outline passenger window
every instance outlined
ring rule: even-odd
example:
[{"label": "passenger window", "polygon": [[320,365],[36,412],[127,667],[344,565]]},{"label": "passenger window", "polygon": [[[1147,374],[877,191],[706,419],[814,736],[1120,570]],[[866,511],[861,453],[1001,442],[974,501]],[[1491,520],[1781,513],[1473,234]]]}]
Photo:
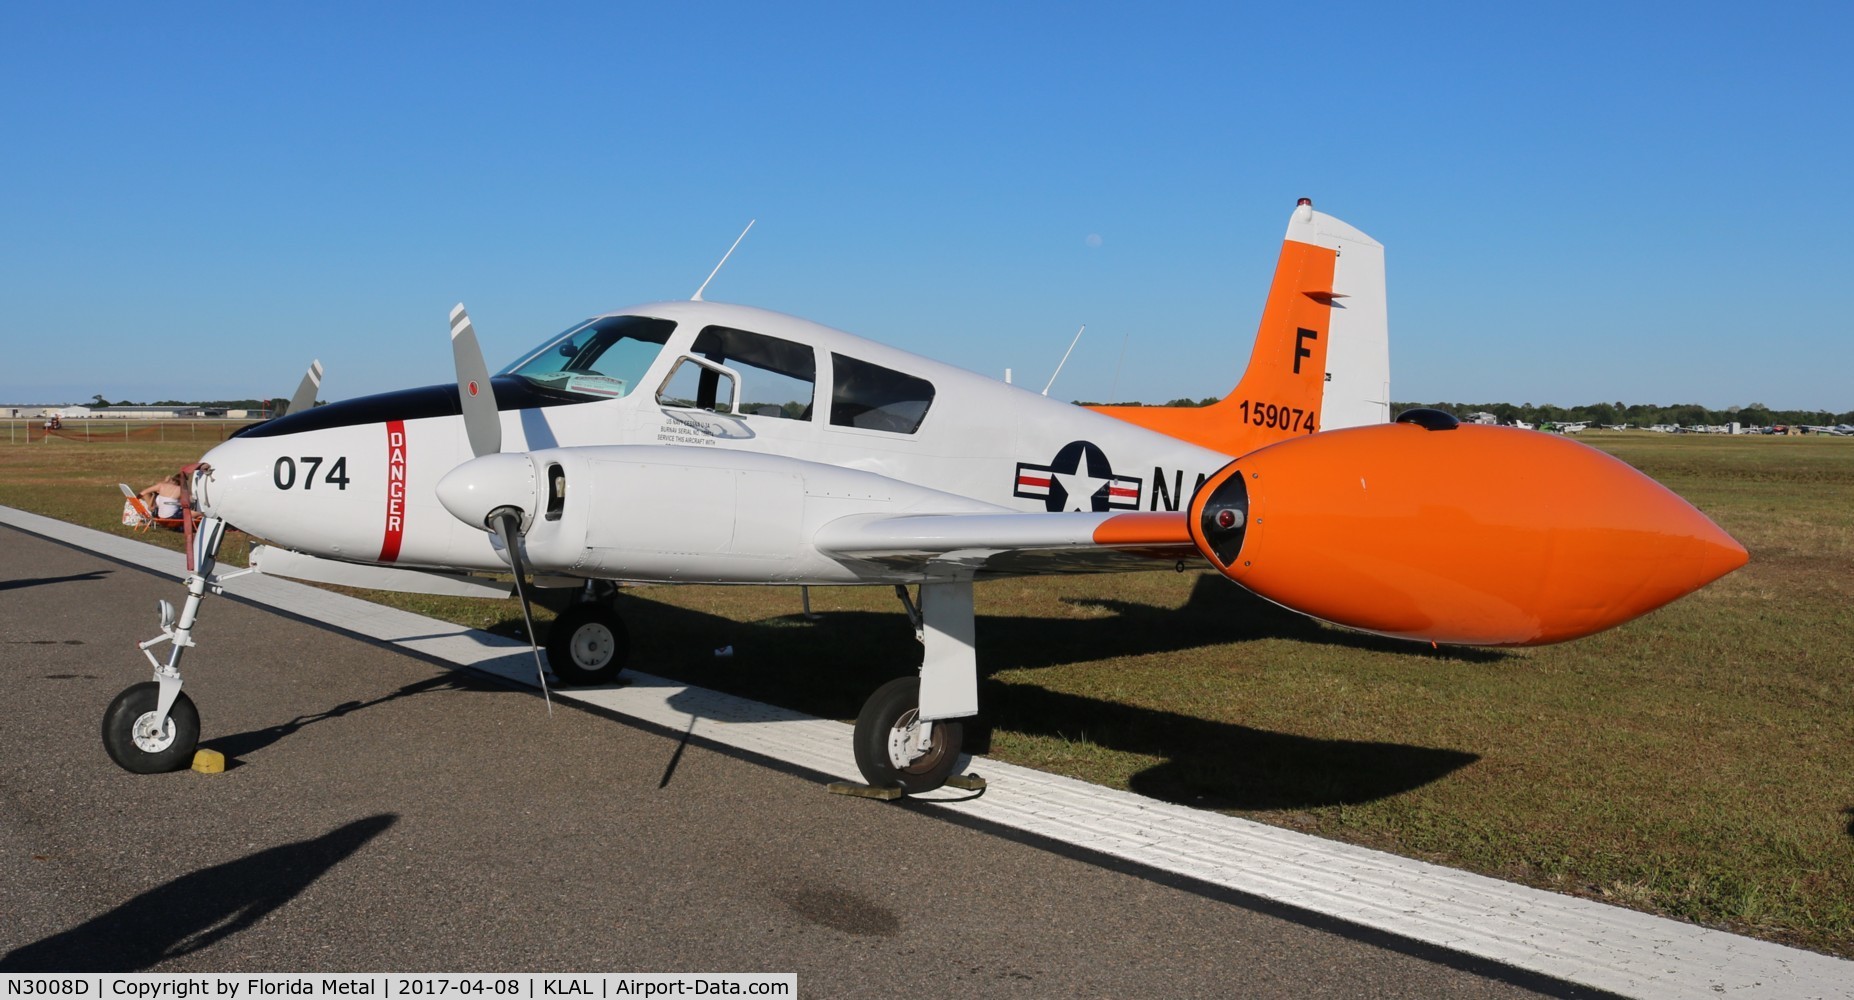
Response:
[{"label": "passenger window", "polygon": [[912,434],[918,430],[933,400],[934,390],[932,384],[923,379],[870,363],[833,353],[834,383],[830,423],[834,425]]},{"label": "passenger window", "polygon": [[741,376],[741,415],[803,420],[811,419],[816,376],[815,355],[811,347],[782,339],[723,326],[710,326],[701,331],[694,343],[691,353],[739,372]]}]

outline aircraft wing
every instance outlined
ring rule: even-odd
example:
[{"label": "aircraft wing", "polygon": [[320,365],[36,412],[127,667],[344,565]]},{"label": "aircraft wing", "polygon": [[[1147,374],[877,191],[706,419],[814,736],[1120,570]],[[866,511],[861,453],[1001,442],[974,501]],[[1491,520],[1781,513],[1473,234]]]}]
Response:
[{"label": "aircraft wing", "polygon": [[1119,513],[1033,513],[865,514],[845,516],[823,525],[812,540],[821,552],[849,563],[864,563],[890,571],[923,571],[929,563],[970,569],[976,576],[1007,576],[1159,569],[1201,558],[1188,533],[1185,512]]}]

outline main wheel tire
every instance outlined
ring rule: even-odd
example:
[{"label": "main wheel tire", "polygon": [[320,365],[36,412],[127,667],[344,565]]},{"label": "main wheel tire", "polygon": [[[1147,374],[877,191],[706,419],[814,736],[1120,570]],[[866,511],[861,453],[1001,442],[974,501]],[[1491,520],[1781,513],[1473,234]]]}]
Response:
[{"label": "main wheel tire", "polygon": [[127,688],[111,702],[104,715],[101,727],[102,740],[107,753],[117,765],[132,773],[149,774],[181,770],[191,765],[197,746],[200,729],[199,713],[184,691],[178,695],[160,732],[144,729],[158,706],[159,684],[150,680]]},{"label": "main wheel tire", "polygon": [[550,665],[559,683],[568,686],[583,686],[608,684],[614,681],[628,659],[628,634],[617,611],[604,601],[576,604],[557,618],[550,628],[546,646]]},{"label": "main wheel tire", "polygon": [[853,736],[855,760],[867,783],[878,786],[900,785],[909,794],[931,791],[944,785],[958,761],[963,739],[963,727],[958,721],[935,721],[927,751],[915,753],[910,736],[918,727],[919,677],[902,677],[884,684],[868,699],[858,717]]}]

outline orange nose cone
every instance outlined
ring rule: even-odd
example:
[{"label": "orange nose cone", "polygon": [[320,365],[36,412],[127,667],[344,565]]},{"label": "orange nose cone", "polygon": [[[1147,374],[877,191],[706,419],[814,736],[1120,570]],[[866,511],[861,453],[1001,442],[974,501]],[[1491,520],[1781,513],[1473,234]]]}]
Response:
[{"label": "orange nose cone", "polygon": [[1483,645],[1534,645],[1574,639],[1628,621],[1730,573],[1748,560],[1744,548],[1686,501],[1623,462],[1565,438],[1513,429],[1467,425],[1441,431],[1394,423],[1296,438],[1245,456],[1201,489],[1193,507],[1193,532],[1209,495],[1231,475],[1242,475],[1248,506],[1239,548],[1199,543],[1226,574],[1262,596],[1317,618],[1378,633],[1428,641]]}]

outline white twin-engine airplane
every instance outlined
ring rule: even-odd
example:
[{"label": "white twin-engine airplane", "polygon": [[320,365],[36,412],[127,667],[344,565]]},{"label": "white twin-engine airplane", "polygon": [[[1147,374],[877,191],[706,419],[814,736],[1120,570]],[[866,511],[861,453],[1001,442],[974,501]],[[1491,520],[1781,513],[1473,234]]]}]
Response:
[{"label": "white twin-engine airplane", "polygon": [[1623,463],[1561,437],[1465,424],[1430,409],[1388,420],[1388,351],[1382,246],[1303,200],[1293,212],[1247,369],[1230,395],[1208,408],[1079,407],[791,316],[700,299],[638,306],[579,323],[490,378],[461,305],[451,315],[458,382],[309,407],[246,429],[205,455],[190,483],[199,518],[184,610],[162,609],[168,658],[111,704],[103,725],[105,747],[121,767],[146,774],[190,763],[200,726],[178,672],[226,523],[268,541],[251,554],[256,571],[391,590],[506,594],[481,574],[514,572],[525,614],[528,586],[569,587],[576,600],[552,626],[546,651],[559,684],[609,684],[626,661],[626,635],[606,582],[895,586],[925,645],[920,672],[876,689],[854,726],[854,759],[871,785],[921,792],[946,783],[961,753],[961,720],[978,713],[973,581],[992,577],[1181,567],[1202,559],[1246,588],[1297,611],[1356,629],[1431,642],[1502,645],[1563,641],[1632,619],[1743,564],[1745,550],[1690,505]]}]

